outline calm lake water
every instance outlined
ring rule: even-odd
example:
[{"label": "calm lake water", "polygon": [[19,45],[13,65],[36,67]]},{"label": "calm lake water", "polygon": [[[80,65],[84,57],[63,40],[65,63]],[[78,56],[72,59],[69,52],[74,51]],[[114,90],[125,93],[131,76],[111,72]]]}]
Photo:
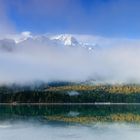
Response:
[{"label": "calm lake water", "polygon": [[73,140],[122,140],[126,139],[129,140],[140,140],[140,105],[80,105],[66,105],[60,106],[62,105],[34,106],[27,105],[21,106],[8,106],[0,105],[0,140],[64,140],[68,139]]}]

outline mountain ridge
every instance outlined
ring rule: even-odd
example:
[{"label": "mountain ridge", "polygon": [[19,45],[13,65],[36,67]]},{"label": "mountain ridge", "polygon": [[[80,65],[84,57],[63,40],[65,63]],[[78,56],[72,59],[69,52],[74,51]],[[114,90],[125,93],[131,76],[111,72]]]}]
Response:
[{"label": "mountain ridge", "polygon": [[11,35],[5,37],[0,39],[0,50],[11,51],[15,49],[16,47],[29,45],[32,44],[39,44],[38,46],[43,45],[43,46],[47,46],[64,47],[77,47],[86,49],[90,51],[94,50],[94,49],[96,45],[84,43],[78,41],[76,37],[75,37],[71,34],[65,34],[49,35],[44,35],[46,34],[38,35],[33,35],[29,32],[22,32],[21,34]]}]

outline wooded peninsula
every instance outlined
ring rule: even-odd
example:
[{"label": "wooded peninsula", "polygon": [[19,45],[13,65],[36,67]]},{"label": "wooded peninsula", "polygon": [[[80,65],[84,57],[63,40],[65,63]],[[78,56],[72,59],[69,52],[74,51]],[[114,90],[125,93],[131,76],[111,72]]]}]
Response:
[{"label": "wooded peninsula", "polygon": [[45,84],[37,87],[27,86],[19,86],[15,85],[9,86],[4,86],[4,85],[0,87],[0,103],[14,103],[12,102],[19,103],[107,103],[105,102],[114,103],[140,103],[140,85],[94,85],[74,84],[65,84],[59,85],[61,84],[57,84],[49,85]]}]

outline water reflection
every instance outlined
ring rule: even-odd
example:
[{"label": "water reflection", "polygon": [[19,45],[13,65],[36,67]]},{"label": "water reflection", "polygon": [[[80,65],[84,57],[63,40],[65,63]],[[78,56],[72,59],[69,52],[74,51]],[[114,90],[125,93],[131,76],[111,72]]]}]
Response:
[{"label": "water reflection", "polygon": [[0,106],[0,121],[9,120],[24,120],[32,119],[40,121],[44,121],[48,122],[55,121],[66,122],[81,123],[100,122],[112,122],[116,121],[123,122],[140,122],[140,106],[138,105],[90,105],[71,105],[61,105],[35,106],[26,105],[22,106],[11,106],[6,105],[8,106],[3,105],[5,106]]},{"label": "water reflection", "polygon": [[108,105],[104,106],[88,106],[83,106],[0,106],[0,140],[47,140],[64,140],[68,139],[73,140],[116,140],[125,140],[123,139],[132,140],[135,138],[135,140],[140,140],[140,133],[139,135],[140,129],[140,106],[112,106]]}]

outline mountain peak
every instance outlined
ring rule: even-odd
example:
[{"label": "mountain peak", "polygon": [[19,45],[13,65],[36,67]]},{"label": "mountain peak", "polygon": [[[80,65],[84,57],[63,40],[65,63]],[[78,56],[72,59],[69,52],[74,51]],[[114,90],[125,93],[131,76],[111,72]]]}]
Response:
[{"label": "mountain peak", "polygon": [[0,48],[9,48],[13,49],[15,45],[16,46],[25,46],[30,45],[28,46],[35,44],[37,46],[46,46],[65,47],[76,47],[85,49],[91,52],[95,47],[95,45],[91,44],[89,44],[77,41],[77,40],[74,35],[68,34],[49,35],[32,35],[31,32],[26,31],[19,34],[10,35],[5,38],[1,39],[0,42]]},{"label": "mountain peak", "polygon": [[73,35],[66,34],[63,34],[59,35],[53,36],[49,39],[54,40],[56,40],[61,42],[61,44],[68,46],[74,46],[79,45],[78,41],[76,40],[77,39],[72,36]]},{"label": "mountain peak", "polygon": [[5,40],[5,38],[10,39],[15,41],[15,43],[19,43],[24,41],[28,39],[28,38],[32,38],[34,37],[30,34],[32,33],[28,31],[24,31],[24,32],[19,33],[21,34],[16,34],[8,35],[4,38]]}]

